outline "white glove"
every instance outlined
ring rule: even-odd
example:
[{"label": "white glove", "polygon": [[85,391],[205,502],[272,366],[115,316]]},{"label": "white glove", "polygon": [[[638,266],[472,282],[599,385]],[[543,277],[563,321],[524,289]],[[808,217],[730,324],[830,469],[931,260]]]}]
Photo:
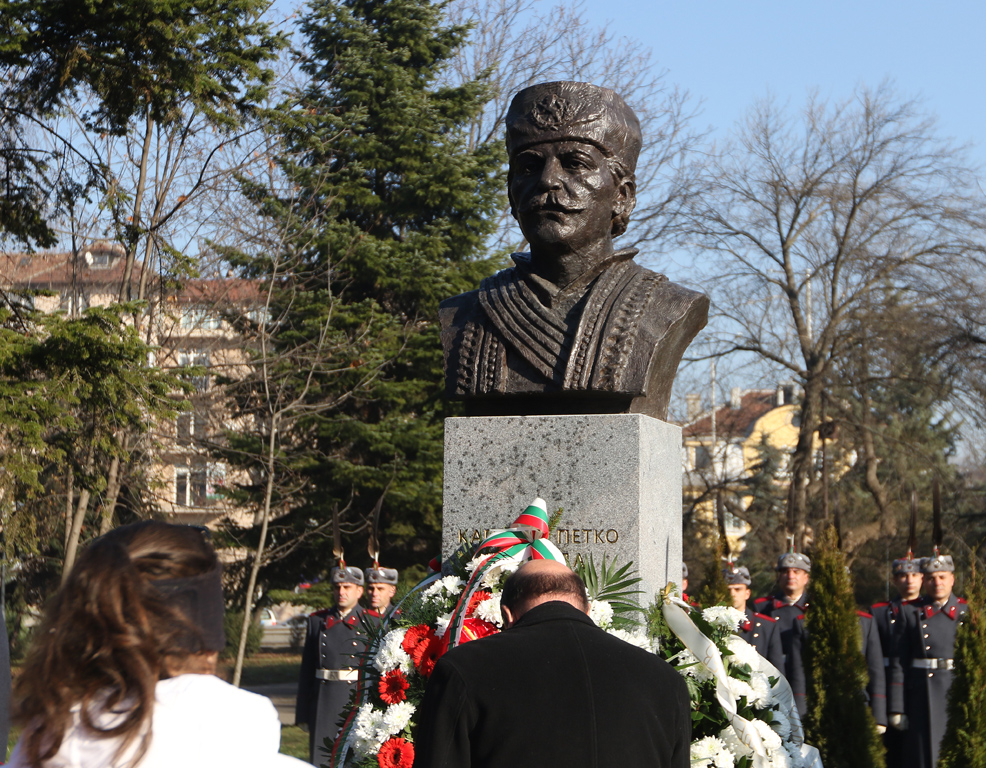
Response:
[{"label": "white glove", "polygon": [[909,722],[906,714],[891,714],[889,717],[890,726],[899,731],[903,731],[907,730],[909,726]]},{"label": "white glove", "polygon": [[881,735],[885,734],[887,730],[887,726],[878,724],[876,726],[877,733]]}]

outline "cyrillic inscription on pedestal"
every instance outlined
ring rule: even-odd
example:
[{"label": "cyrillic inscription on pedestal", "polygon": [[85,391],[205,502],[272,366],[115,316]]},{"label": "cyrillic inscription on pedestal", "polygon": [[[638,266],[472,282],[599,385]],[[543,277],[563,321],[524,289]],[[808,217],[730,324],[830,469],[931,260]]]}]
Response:
[{"label": "cyrillic inscription on pedestal", "polygon": [[604,557],[620,564],[632,559],[645,583],[644,604],[670,580],[680,581],[681,545],[681,431],[674,425],[639,414],[454,418],[446,420],[443,537],[443,556],[447,556],[463,542],[477,543],[495,530],[508,527],[537,495],[546,499],[549,514],[562,507],[563,514],[551,537],[573,565],[591,555],[598,565]]}]

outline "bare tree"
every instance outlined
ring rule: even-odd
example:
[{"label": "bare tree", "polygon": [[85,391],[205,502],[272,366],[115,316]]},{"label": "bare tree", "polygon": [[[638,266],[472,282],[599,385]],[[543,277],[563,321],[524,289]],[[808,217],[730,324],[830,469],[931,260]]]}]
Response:
[{"label": "bare tree", "polygon": [[[708,268],[707,284],[714,289],[714,314],[710,326],[716,353],[753,355],[803,386],[799,435],[791,463],[790,526],[802,544],[806,533],[807,487],[813,476],[822,392],[841,377],[867,340],[862,334],[885,308],[906,306],[914,319],[922,315],[941,319],[938,329],[969,296],[968,285],[979,281],[983,273],[983,197],[962,152],[936,137],[933,123],[915,103],[898,99],[888,85],[875,90],[862,89],[845,102],[830,105],[812,96],[797,121],[769,99],[753,108],[736,141],[719,152],[703,171],[703,196],[691,200],[691,243]],[[934,328],[914,322],[898,329],[900,333],[930,333]]]}]

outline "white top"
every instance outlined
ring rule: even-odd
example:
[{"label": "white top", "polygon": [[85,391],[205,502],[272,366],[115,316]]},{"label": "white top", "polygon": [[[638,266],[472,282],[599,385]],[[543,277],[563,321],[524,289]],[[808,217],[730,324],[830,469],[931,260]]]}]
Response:
[{"label": "white top", "polygon": [[[212,675],[188,674],[157,682],[150,745],[138,768],[216,768],[220,766],[235,766],[239,768],[300,768],[309,764],[278,753],[280,738],[280,725],[276,709],[268,698],[236,688]],[[118,760],[113,760],[119,740],[97,738],[81,725],[81,705],[75,705],[73,724],[66,733],[58,753],[44,764],[44,768],[123,768],[130,765],[133,749]],[[18,742],[7,764],[8,768],[25,768]],[[112,722],[113,715],[102,715],[99,724],[105,726]]]}]

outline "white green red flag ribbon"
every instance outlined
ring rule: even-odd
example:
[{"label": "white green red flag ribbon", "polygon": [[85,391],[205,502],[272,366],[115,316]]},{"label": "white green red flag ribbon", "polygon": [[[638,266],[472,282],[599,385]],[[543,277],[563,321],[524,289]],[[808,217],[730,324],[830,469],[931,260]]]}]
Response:
[{"label": "white green red flag ribbon", "polygon": [[465,587],[454,610],[444,637],[446,649],[459,645],[468,607],[472,596],[482,585],[483,577],[492,569],[504,567],[508,562],[520,562],[531,559],[555,560],[564,563],[566,557],[551,541],[545,500],[537,497],[514,522],[510,528],[494,532],[479,544],[475,551],[477,558],[487,551],[485,559],[476,567]]}]

